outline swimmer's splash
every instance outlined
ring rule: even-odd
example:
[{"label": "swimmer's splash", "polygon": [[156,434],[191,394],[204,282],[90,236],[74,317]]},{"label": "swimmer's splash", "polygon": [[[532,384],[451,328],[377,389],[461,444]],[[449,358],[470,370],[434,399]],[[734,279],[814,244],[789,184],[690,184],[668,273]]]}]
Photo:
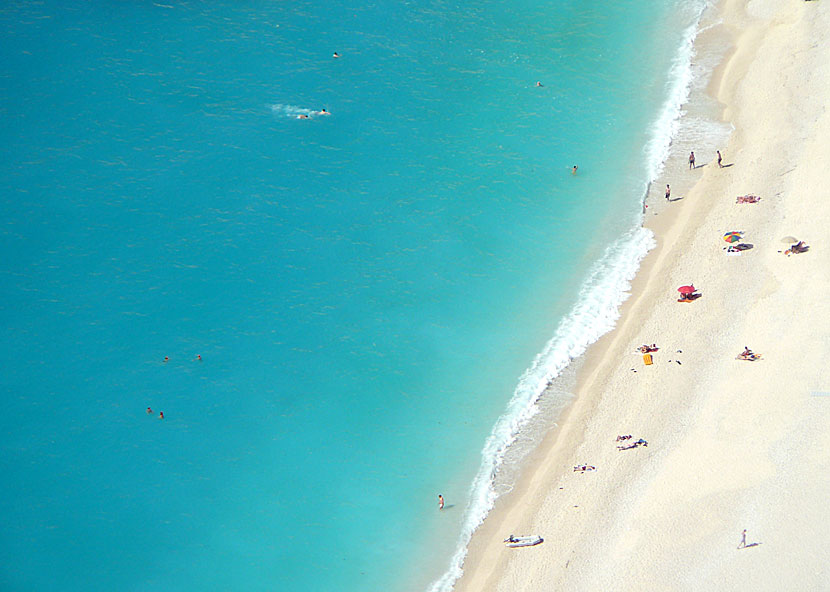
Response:
[{"label": "swimmer's splash", "polygon": [[325,109],[315,110],[289,105],[283,104],[275,104],[271,106],[272,113],[280,117],[285,117],[293,119],[309,119],[317,117],[330,115],[330,112]]}]

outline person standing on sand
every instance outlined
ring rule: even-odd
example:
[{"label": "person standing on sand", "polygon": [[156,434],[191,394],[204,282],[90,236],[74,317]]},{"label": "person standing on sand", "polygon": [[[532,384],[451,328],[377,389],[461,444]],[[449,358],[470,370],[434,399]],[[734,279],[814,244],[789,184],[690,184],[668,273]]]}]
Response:
[{"label": "person standing on sand", "polygon": [[746,548],[746,530],[745,528],[742,532],[742,538],[740,543],[738,547],[738,549]]},{"label": "person standing on sand", "polygon": [[722,156],[719,150],[717,152],[717,160],[719,168],[723,168],[722,161]]},{"label": "person standing on sand", "polygon": [[438,506],[439,510],[443,510],[444,506],[444,499],[442,495],[440,493],[438,496]]},{"label": "person standing on sand", "polygon": [[693,150],[690,154],[689,161],[689,166],[690,170],[696,168],[695,165],[695,156]]},{"label": "person standing on sand", "polygon": [[666,188],[665,197],[667,202],[671,201],[670,200],[671,191],[669,183],[668,185],[667,183]]}]

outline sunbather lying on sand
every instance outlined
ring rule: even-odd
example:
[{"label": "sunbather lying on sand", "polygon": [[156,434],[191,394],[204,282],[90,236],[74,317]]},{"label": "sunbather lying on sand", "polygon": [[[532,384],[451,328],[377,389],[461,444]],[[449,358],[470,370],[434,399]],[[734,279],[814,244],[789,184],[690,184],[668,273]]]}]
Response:
[{"label": "sunbather lying on sand", "polygon": [[738,196],[736,202],[736,203],[740,204],[749,203],[758,203],[761,199],[760,197],[752,195],[745,195],[743,196]]},{"label": "sunbather lying on sand", "polygon": [[630,435],[618,435],[616,439],[617,442],[627,440],[632,438],[634,436]]},{"label": "sunbather lying on sand", "polygon": [[584,465],[580,465],[578,466],[574,466],[574,472],[581,472],[592,471],[597,470],[595,466]]},{"label": "sunbather lying on sand", "polygon": [[805,241],[799,241],[795,244],[794,244],[788,249],[784,252],[789,256],[791,254],[796,254],[803,253],[809,250],[809,246],[803,243]]},{"label": "sunbather lying on sand", "polygon": [[617,447],[618,450],[628,450],[632,449],[637,448],[641,445],[644,446],[648,446],[648,442],[641,438],[637,441],[628,445],[618,446]]},{"label": "sunbather lying on sand", "polygon": [[748,347],[745,347],[744,351],[735,358],[741,360],[753,361],[757,360],[761,358],[761,354],[756,354],[751,351]]},{"label": "sunbather lying on sand", "polygon": [[648,345],[644,344],[638,349],[642,353],[649,353],[653,352],[658,351],[659,348],[654,344]]}]

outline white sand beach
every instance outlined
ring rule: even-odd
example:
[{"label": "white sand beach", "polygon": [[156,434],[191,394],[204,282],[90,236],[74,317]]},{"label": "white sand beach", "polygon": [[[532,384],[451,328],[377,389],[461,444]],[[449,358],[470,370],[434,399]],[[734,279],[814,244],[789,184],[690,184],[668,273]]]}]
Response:
[{"label": "white sand beach", "polygon": [[[723,151],[725,168],[718,168],[715,154],[697,154],[697,169],[674,163],[664,176],[693,188],[676,201],[653,200],[645,224],[656,232],[658,246],[644,262],[616,330],[591,347],[580,377],[575,402],[535,453],[515,490],[502,498],[473,538],[456,591],[763,590],[830,590],[830,551],[822,542],[830,521],[830,365],[824,358],[830,353],[830,194],[830,111],[830,3],[820,0],[725,0],[718,9],[735,45],[710,86],[735,130]],[[738,230],[754,248],[737,255],[726,255],[723,233]],[[509,535],[540,534],[545,542],[530,548],[508,549],[501,542]],[[692,283],[703,295],[692,303],[678,303],[677,287]],[[618,451],[618,434],[648,440],[648,446]],[[787,256],[787,235],[806,241],[809,252]],[[654,365],[646,366],[636,348],[655,342]],[[756,362],[736,360],[746,345],[763,357]],[[762,197],[758,204],[736,204],[736,198],[749,193]],[[573,472],[574,465],[596,465],[596,472]],[[738,548],[745,528],[747,548]]]}]

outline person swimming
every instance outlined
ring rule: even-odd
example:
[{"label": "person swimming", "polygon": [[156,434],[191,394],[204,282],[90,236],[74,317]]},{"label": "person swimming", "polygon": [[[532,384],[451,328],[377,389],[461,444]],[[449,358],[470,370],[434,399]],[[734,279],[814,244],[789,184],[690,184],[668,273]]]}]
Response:
[{"label": "person swimming", "polygon": [[325,108],[323,108],[317,113],[320,115],[330,115],[330,111],[329,113]]},{"label": "person swimming", "polygon": [[576,175],[577,173],[577,169],[578,169],[577,165],[573,165],[572,171],[572,175]]},{"label": "person swimming", "polygon": [[335,51],[332,57],[335,58],[340,58],[341,56],[342,55]]}]

